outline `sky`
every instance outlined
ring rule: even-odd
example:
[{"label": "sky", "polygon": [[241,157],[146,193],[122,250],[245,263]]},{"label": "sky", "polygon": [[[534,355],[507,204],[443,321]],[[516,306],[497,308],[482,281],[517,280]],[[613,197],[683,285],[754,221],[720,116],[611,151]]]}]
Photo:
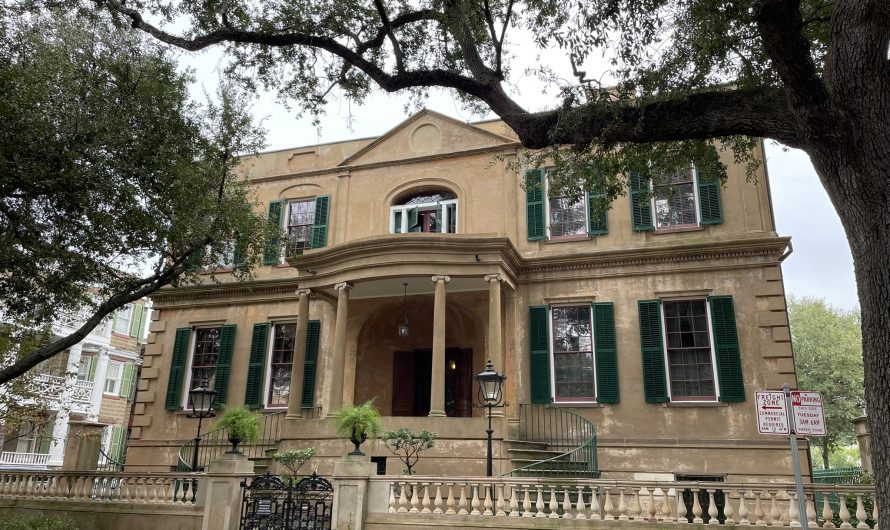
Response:
[{"label": "sky", "polygon": [[[849,310],[858,306],[852,258],[841,223],[806,153],[766,140],[767,165],[778,234],[792,237],[793,252],[783,263],[786,294],[822,298],[835,307]],[[298,117],[278,102],[274,94],[265,92],[258,93],[252,112],[266,130],[266,150],[272,150],[381,135],[408,117],[413,109],[406,110],[407,96],[374,91],[361,106],[336,97],[328,104],[320,129],[313,125],[310,117]],[[192,88],[192,96],[200,100],[215,92],[220,74],[221,50],[212,49],[196,54],[180,54],[180,64],[195,71],[196,82]],[[542,110],[556,101],[553,91],[529,75],[519,74],[509,90],[514,98],[528,110]],[[539,51],[530,46],[516,45],[517,57],[528,58],[529,64],[547,64],[566,79],[571,78],[568,63],[557,50]],[[433,90],[425,106],[465,122],[497,117],[472,115],[463,110],[450,93],[443,90]],[[602,58],[595,58],[583,67],[587,72],[608,71]]]}]

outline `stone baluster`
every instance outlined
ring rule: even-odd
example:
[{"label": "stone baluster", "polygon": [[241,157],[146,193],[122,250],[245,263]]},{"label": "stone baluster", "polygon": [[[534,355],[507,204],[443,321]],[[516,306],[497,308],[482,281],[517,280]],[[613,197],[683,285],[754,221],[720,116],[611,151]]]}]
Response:
[{"label": "stone baluster", "polygon": [[601,515],[600,504],[598,490],[597,486],[591,486],[591,501],[590,505],[591,513],[589,518],[592,520],[601,520]]},{"label": "stone baluster", "polygon": [[388,513],[397,513],[396,505],[396,501],[395,494],[396,482],[390,483],[388,505]]},{"label": "stone baluster", "polygon": [[732,502],[732,497],[734,493],[734,490],[727,490],[725,494],[725,505],[724,510],[725,524],[731,526],[735,526],[734,514],[734,510]]},{"label": "stone baluster", "polygon": [[456,513],[455,509],[456,501],[454,495],[454,482],[449,483],[448,496],[446,503],[446,509],[445,514],[452,515]]},{"label": "stone baluster", "polygon": [[431,500],[429,496],[429,488],[430,484],[422,484],[424,492],[421,503],[422,507],[421,512],[426,514],[431,513],[430,504],[431,506]]},{"label": "stone baluster", "polygon": [[694,517],[692,522],[698,524],[703,524],[702,512],[702,508],[700,502],[699,495],[700,489],[696,488],[692,489],[693,503],[693,507],[692,509]]},{"label": "stone baluster", "polygon": [[682,497],[682,490],[676,489],[677,499],[677,509],[678,515],[677,519],[679,524],[686,524],[689,522],[687,516],[687,509],[684,501]]},{"label": "stone baluster", "polygon": [[770,526],[782,526],[781,520],[781,516],[780,512],[778,508],[778,490],[771,491],[767,490],[767,492],[770,497],[770,510],[769,514],[770,520]]},{"label": "stone baluster", "polygon": [[440,482],[436,482],[436,497],[433,501],[433,513],[439,514],[445,512],[442,509],[442,488],[443,484]]},{"label": "stone baluster", "polygon": [[549,510],[548,518],[559,518],[559,505],[557,501],[557,496],[555,488],[551,486],[548,506]]},{"label": "stone baluster", "polygon": [[708,496],[709,504],[708,509],[709,521],[709,525],[718,525],[719,523],[717,518],[718,512],[715,499],[715,490],[711,489],[707,489],[706,492]]},{"label": "stone baluster", "polygon": [[647,488],[648,498],[648,504],[647,509],[648,519],[651,523],[657,521],[657,512],[655,496],[655,491],[657,488],[653,487],[651,488]]},{"label": "stone baluster", "polygon": [[763,491],[759,491],[754,493],[755,501],[755,526],[767,526],[765,519],[765,511],[763,507],[762,499],[763,495]]},{"label": "stone baluster", "polygon": [[576,510],[577,512],[576,519],[587,520],[586,509],[583,495],[584,491],[584,486],[576,486],[577,491],[577,495]]},{"label": "stone baluster", "polygon": [[662,501],[661,520],[664,522],[671,522],[674,520],[671,505],[669,493],[670,490],[667,488],[662,488]]},{"label": "stone baluster", "polygon": [[504,485],[499,483],[496,487],[496,495],[497,499],[495,508],[496,508],[495,516],[500,516],[502,517],[507,515],[505,508],[505,498],[506,490]]},{"label": "stone baluster", "polygon": [[529,486],[525,485],[523,493],[523,510],[522,517],[532,517],[533,515],[531,509],[531,504]]},{"label": "stone baluster", "polygon": [[517,497],[519,489],[516,485],[510,485],[509,517],[519,517],[520,515],[518,499]]},{"label": "stone baluster", "polygon": [[491,516],[493,513],[492,509],[493,505],[491,497],[491,484],[487,483],[484,485],[485,491],[485,499],[483,505],[484,508],[483,515]]},{"label": "stone baluster", "polygon": [[479,496],[479,489],[478,484],[474,484],[470,486],[472,493],[471,507],[472,509],[469,515],[473,515],[477,516],[481,515],[481,511],[479,510],[481,503]]},{"label": "stone baluster", "polygon": [[563,492],[563,498],[562,509],[563,513],[562,518],[569,519],[573,519],[572,510],[572,505],[569,493],[568,486],[565,486]]},{"label": "stone baluster", "polygon": [[874,530],[878,530],[879,528],[878,511],[878,505],[876,499],[873,499],[873,503],[872,518],[874,522]]},{"label": "stone baluster", "polygon": [[839,517],[841,521],[840,528],[853,528],[850,522],[851,516],[845,501],[847,497],[842,493],[838,493],[839,501]]},{"label": "stone baluster", "polygon": [[613,505],[611,499],[611,486],[605,488],[605,496],[603,506],[603,520],[614,520],[615,518],[613,514]]},{"label": "stone baluster", "polygon": [[632,502],[631,511],[632,520],[637,521],[643,520],[644,518],[642,515],[642,508],[640,494],[640,488],[634,487],[633,491],[634,495]]},{"label": "stone baluster", "polygon": [[816,512],[814,500],[811,496],[806,499],[806,513],[808,524],[808,526],[813,528],[817,527]]},{"label": "stone baluster", "polygon": [[750,526],[750,521],[748,518],[749,513],[746,498],[749,491],[742,489],[739,493],[739,508],[738,512],[739,518],[739,525],[746,526]]},{"label": "stone baluster", "polygon": [[628,508],[625,497],[625,489],[627,489],[623,486],[619,488],[619,497],[618,510],[619,514],[618,519],[624,521],[629,520],[628,512]]},{"label": "stone baluster", "polygon": [[408,503],[407,494],[408,484],[405,480],[399,483],[399,508],[397,509],[397,513],[408,513]]},{"label": "stone baluster", "polygon": [[413,483],[411,486],[411,497],[410,501],[411,507],[408,513],[419,513],[420,498],[418,492],[420,483]]},{"label": "stone baluster", "polygon": [[458,515],[468,515],[467,507],[466,486],[468,485],[461,483],[461,491],[460,498],[458,506],[459,508]]},{"label": "stone baluster", "polygon": [[836,527],[833,521],[834,519],[834,515],[829,502],[829,496],[826,492],[822,494],[823,500],[823,507],[822,514],[824,521],[822,527],[825,528],[834,528]]},{"label": "stone baluster", "polygon": [[799,508],[799,505],[796,492],[794,495],[789,497],[789,508],[788,512],[789,520],[789,526],[794,527],[801,527]]},{"label": "stone baluster", "polygon": [[861,529],[868,529],[870,528],[866,521],[867,517],[863,502],[863,497],[862,493],[856,493],[856,501],[857,505],[856,512],[856,518],[858,522],[856,528]]},{"label": "stone baluster", "polygon": [[535,507],[536,511],[535,516],[537,518],[542,518],[547,517],[545,510],[545,504],[543,500],[543,490],[542,486],[538,485],[536,487],[536,500]]}]

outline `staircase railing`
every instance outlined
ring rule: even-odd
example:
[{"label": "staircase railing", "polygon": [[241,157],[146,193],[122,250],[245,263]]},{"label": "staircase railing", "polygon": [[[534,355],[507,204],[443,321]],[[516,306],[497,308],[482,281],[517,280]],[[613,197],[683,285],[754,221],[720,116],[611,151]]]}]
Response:
[{"label": "staircase railing", "polygon": [[600,474],[597,459],[597,437],[595,425],[584,417],[562,408],[545,405],[520,404],[519,408],[520,430],[519,440],[544,443],[550,451],[563,451],[559,455],[520,467],[502,475],[506,477],[541,476],[585,478],[599,478]]},{"label": "staircase railing", "polygon": [[125,466],[124,462],[126,457],[126,451],[121,456],[120,461],[110,456],[100,447],[100,455],[97,466],[97,471],[122,472]]},{"label": "staircase railing", "polygon": [[[195,440],[190,440],[179,449],[176,471],[181,472],[201,471],[206,469],[208,465],[231,448],[227,429],[221,427],[202,434],[198,448],[197,470],[192,469],[195,452]],[[261,416],[260,435],[256,442],[238,444],[239,450],[249,458],[264,458],[267,450],[275,447],[278,440],[280,423],[286,413],[286,409]]]}]

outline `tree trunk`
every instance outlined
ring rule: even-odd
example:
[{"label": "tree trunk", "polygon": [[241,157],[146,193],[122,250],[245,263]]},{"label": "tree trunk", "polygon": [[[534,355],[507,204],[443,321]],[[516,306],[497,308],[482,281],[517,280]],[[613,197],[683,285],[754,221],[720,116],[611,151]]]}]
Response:
[{"label": "tree trunk", "polygon": [[853,255],[862,322],[862,340],[867,411],[872,442],[871,447],[879,520],[890,521],[890,393],[887,386],[890,381],[890,141],[881,137],[883,133],[868,134],[866,129],[853,140],[857,145],[835,145],[830,149],[813,150],[810,155],[843,224]]},{"label": "tree trunk", "polygon": [[823,468],[827,470],[830,468],[829,455],[829,445],[827,441],[827,437],[821,437],[819,442],[821,446],[821,455],[823,464]]}]

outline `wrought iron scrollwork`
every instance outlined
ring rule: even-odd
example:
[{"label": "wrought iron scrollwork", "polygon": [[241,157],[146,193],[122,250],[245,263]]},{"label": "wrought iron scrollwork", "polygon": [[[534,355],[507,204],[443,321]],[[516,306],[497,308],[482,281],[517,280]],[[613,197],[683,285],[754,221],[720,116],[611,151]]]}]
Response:
[{"label": "wrought iron scrollwork", "polygon": [[314,473],[295,483],[284,481],[273,475],[267,473],[253,479],[250,484],[242,483],[243,494],[240,530],[330,530],[332,522],[333,488],[329,481]]}]

